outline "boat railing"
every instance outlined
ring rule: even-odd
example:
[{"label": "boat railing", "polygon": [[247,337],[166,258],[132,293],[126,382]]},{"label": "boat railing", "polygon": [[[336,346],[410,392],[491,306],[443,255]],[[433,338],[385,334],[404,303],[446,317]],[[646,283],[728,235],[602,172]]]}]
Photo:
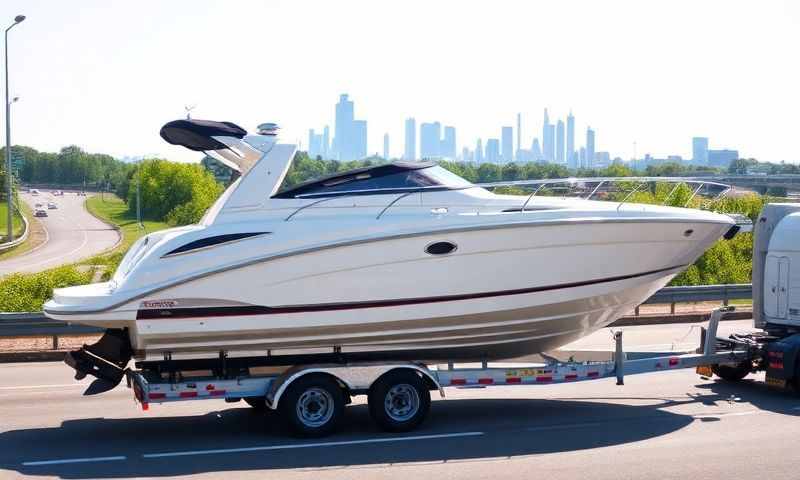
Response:
[{"label": "boat railing", "polygon": [[[575,197],[590,200],[603,190],[626,194],[618,203],[617,211],[646,186],[655,183],[674,183],[673,187],[662,201],[661,205],[667,205],[681,185],[697,185],[682,206],[687,207],[696,196],[705,188],[710,200],[715,200],[723,197],[731,191],[731,187],[727,184],[695,178],[676,177],[570,177],[568,178],[507,181],[471,184],[454,188],[458,190],[478,187],[492,190],[498,188],[532,188],[533,190],[526,198],[519,211],[524,212],[534,198],[546,189],[553,192],[557,191],[561,192],[561,197]],[[341,191],[321,197],[322,194],[299,196],[313,201],[299,207],[286,217],[284,221],[289,221],[301,211],[335,199],[350,198],[366,195],[386,194],[394,197],[377,213],[376,220],[381,218],[391,208],[404,198],[416,193],[443,191],[455,189],[441,186],[423,186],[425,187],[391,188],[375,190],[361,190]],[[613,184],[632,184],[633,188],[627,191],[614,189]],[[584,194],[588,189],[590,193]]]}]

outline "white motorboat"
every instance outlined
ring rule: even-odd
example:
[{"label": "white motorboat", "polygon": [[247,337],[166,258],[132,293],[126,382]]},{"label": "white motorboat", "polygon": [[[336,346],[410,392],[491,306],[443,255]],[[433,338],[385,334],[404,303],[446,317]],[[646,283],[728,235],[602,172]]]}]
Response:
[{"label": "white motorboat", "polygon": [[82,373],[92,373],[93,358],[98,356],[122,366],[133,356],[139,360],[224,355],[260,356],[278,363],[300,358],[458,360],[499,359],[552,350],[605,326],[644,301],[695,260],[713,243],[736,227],[729,216],[701,210],[556,197],[500,195],[470,183],[431,162],[393,163],[337,174],[290,188],[280,188],[295,153],[295,146],[275,142],[275,124],[263,124],[254,136],[233,124],[181,119],[164,125],[160,134],[169,142],[205,152],[242,173],[209,210],[199,224],[151,233],[136,241],[109,282],[58,289],[43,308],[50,318],[110,329],[99,345],[73,353],[68,361]]}]

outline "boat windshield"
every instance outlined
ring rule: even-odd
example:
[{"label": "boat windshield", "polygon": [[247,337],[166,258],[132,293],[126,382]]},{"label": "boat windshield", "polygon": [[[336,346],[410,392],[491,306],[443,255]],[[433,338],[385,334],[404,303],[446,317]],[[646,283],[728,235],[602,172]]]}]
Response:
[{"label": "boat windshield", "polygon": [[278,193],[276,198],[296,198],[329,196],[351,194],[365,194],[386,192],[409,191],[438,187],[444,190],[469,188],[473,185],[464,179],[435,164],[405,164],[395,163],[347,172],[305,183]]}]

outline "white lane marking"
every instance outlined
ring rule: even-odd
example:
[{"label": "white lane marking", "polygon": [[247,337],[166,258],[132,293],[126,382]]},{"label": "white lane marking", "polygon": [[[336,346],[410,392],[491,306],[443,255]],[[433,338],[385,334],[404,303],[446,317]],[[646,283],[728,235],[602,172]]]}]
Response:
[{"label": "white lane marking", "polygon": [[72,384],[65,384],[43,385],[38,385],[16,386],[12,386],[0,387],[0,390],[11,390],[34,389],[56,388],[75,387],[84,387],[89,384],[71,383]]},{"label": "white lane marking", "polygon": [[277,450],[322,447],[354,445],[397,442],[436,439],[466,437],[479,436],[484,435],[484,432],[462,432],[460,433],[440,434],[398,437],[380,438],[357,440],[343,441],[323,442],[300,444],[278,445],[236,448],[203,450],[159,453],[143,454],[142,458],[157,458],[202,455]]},{"label": "white lane marking", "polygon": [[66,464],[113,461],[122,461],[127,460],[127,456],[110,456],[108,457],[102,457],[80,458],[38,461],[23,462],[22,466],[40,466],[45,465]]}]

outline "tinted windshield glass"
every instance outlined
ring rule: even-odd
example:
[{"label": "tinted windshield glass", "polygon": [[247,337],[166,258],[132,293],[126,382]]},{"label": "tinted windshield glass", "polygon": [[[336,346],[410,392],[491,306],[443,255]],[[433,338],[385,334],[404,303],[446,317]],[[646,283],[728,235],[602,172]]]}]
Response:
[{"label": "tinted windshield glass", "polygon": [[464,188],[470,187],[471,183],[439,166],[432,166],[427,168],[403,171],[386,175],[374,176],[369,170],[339,177],[324,181],[310,188],[306,188],[297,196],[322,195],[328,193],[349,192],[354,191],[387,190],[404,189],[425,187]]}]

